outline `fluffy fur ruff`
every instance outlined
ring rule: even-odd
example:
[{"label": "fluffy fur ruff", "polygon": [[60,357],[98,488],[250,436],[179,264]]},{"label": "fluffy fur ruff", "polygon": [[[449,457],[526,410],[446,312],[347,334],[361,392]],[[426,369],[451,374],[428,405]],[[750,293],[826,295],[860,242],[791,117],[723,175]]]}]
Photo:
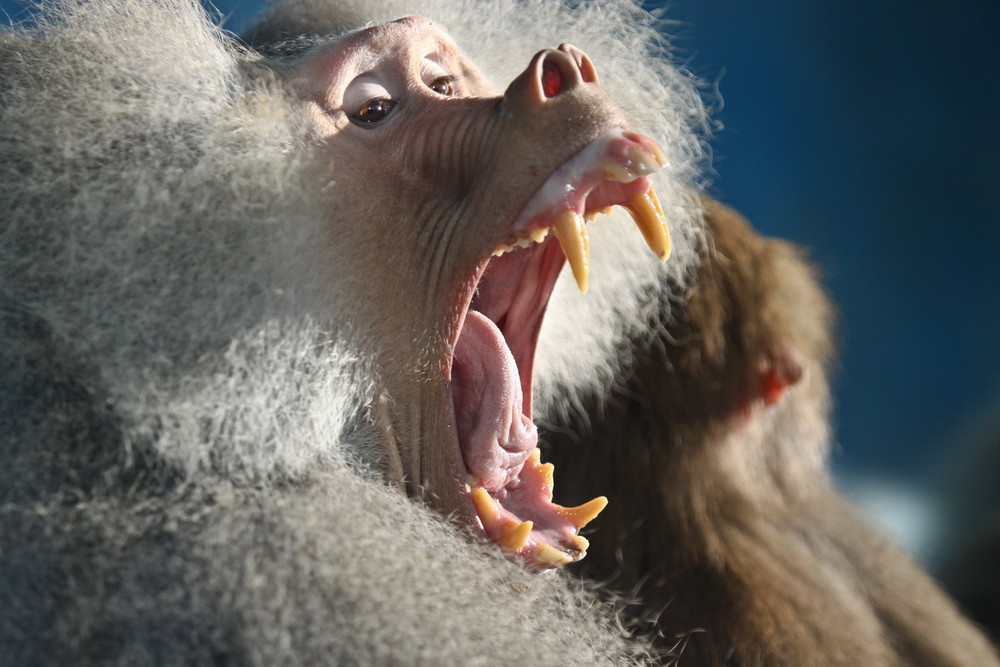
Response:
[{"label": "fluffy fur ruff", "polygon": [[[649,658],[644,643],[629,637],[614,609],[565,579],[531,576],[381,481],[372,465],[378,455],[370,414],[374,375],[352,338],[351,323],[317,311],[321,304],[350,299],[352,283],[370,276],[345,275],[337,285],[314,285],[315,242],[330,193],[307,189],[304,130],[280,88],[239,44],[212,24],[193,0],[58,2],[0,40],[0,533],[0,663],[200,664],[209,662],[407,664],[634,663]],[[539,353],[538,394],[547,411],[566,411],[578,389],[607,385],[624,360],[620,342],[636,332],[661,299],[649,296],[665,281],[680,287],[692,266],[698,205],[690,194],[700,158],[701,105],[689,79],[668,65],[652,18],[626,1],[553,3],[539,1],[382,3],[376,8],[305,1],[278,6],[258,28],[257,37],[328,32],[417,12],[441,22],[502,89],[535,51],[561,40],[585,45],[609,90],[641,130],[660,141],[672,163],[656,184],[670,218],[679,257],[663,268],[643,254],[639,235],[605,222],[593,230],[594,281],[585,301],[560,285]]]}]

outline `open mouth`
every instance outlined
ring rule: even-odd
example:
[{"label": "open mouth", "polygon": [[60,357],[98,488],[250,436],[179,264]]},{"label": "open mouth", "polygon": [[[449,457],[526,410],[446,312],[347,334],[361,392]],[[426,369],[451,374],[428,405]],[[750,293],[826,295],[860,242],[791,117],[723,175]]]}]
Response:
[{"label": "open mouth", "polygon": [[466,476],[464,491],[469,494],[484,533],[507,553],[535,567],[551,568],[583,559],[589,542],[577,533],[608,504],[601,496],[578,507],[568,508],[552,503],[553,465],[540,462],[537,431],[532,421],[532,369],[537,340],[546,306],[562,265],[567,259],[580,290],[586,292],[589,276],[589,246],[586,223],[616,204],[627,208],[655,254],[665,261],[671,249],[664,217],[647,175],[667,164],[664,155],[649,138],[617,128],[593,141],[555,171],[535,193],[513,225],[510,237],[499,245],[481,275],[459,330],[454,350],[451,376],[452,398],[462,462]]}]

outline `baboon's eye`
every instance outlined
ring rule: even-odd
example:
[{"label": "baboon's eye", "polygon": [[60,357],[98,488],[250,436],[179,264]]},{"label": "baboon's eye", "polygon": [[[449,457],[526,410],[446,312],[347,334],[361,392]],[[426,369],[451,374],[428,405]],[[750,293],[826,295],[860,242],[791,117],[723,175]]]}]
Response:
[{"label": "baboon's eye", "polygon": [[378,123],[387,118],[396,105],[395,100],[380,98],[382,99],[373,99],[366,102],[355,112],[349,115],[350,119],[356,123],[365,124],[373,124]]},{"label": "baboon's eye", "polygon": [[443,96],[450,96],[454,95],[454,90],[453,85],[454,77],[448,76],[444,76],[436,79],[427,86],[436,93]]}]

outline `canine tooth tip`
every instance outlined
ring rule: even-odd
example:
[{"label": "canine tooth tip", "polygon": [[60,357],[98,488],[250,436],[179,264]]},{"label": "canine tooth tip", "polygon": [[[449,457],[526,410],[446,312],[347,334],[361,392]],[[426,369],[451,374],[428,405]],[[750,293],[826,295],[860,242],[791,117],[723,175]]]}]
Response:
[{"label": "canine tooth tip", "polygon": [[572,210],[567,210],[557,216],[553,228],[565,255],[569,263],[574,277],[581,293],[586,293],[589,281],[589,264],[590,260],[589,243],[586,228],[581,216]]},{"label": "canine tooth tip", "polygon": [[664,262],[669,257],[671,250],[671,244],[669,232],[662,209],[654,190],[651,186],[646,192],[637,195],[625,205],[630,214],[642,233],[650,249]]}]

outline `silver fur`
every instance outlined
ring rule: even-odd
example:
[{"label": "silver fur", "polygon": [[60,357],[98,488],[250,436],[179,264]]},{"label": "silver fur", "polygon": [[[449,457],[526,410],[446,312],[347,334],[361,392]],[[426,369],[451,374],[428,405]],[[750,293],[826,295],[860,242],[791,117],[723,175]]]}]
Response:
[{"label": "silver fur", "polygon": [[[313,242],[323,220],[321,196],[303,188],[303,131],[281,89],[244,49],[212,24],[193,0],[110,0],[51,4],[34,26],[13,29],[0,40],[0,664],[11,664],[565,664],[640,662],[648,658],[643,642],[629,638],[612,608],[564,578],[531,576],[381,481],[370,465],[377,455],[369,413],[374,376],[351,339],[351,282],[373,277],[346,275],[316,300]],[[691,192],[701,159],[701,106],[690,80],[666,63],[652,20],[630,2],[501,2],[352,3],[286,2],[263,23],[272,37],[329,32],[407,14],[424,14],[441,22],[502,89],[535,50],[569,40],[588,49],[607,88],[642,130],[659,140],[673,162],[656,186],[671,218],[679,259],[662,268],[643,250],[636,230],[618,234],[610,221],[594,231],[594,281],[585,301],[560,286],[540,351],[539,395],[547,410],[566,410],[577,390],[607,383],[622,360],[619,342],[658,300],[648,296],[668,273],[679,286],[688,272],[699,227]],[[318,308],[334,303],[333,325]]]}]

